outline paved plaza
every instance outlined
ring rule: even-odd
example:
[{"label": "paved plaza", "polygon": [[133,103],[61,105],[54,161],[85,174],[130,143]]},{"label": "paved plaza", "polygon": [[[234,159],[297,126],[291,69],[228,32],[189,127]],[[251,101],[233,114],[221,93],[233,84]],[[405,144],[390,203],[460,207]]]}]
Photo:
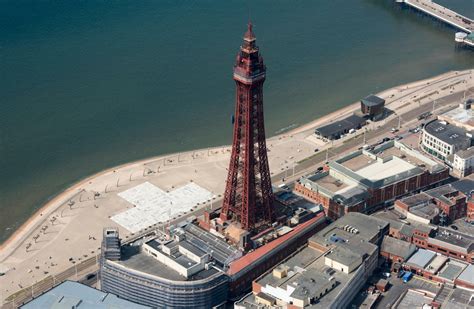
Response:
[{"label": "paved plaza", "polygon": [[143,183],[117,194],[135,207],[124,211],[110,218],[130,232],[135,233],[150,226],[168,221],[180,215],[185,214],[194,208],[197,208],[200,204],[211,201],[214,196],[211,192],[194,183],[190,183],[174,190],[167,192],[148,182]]}]

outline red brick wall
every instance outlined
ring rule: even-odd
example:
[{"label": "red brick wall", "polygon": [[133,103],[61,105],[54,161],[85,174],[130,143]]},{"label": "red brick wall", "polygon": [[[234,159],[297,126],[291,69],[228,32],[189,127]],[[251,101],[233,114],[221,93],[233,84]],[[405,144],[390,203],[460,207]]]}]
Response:
[{"label": "red brick wall", "polygon": [[474,289],[474,285],[464,281],[456,279],[454,282],[456,285],[464,287],[471,289]]},{"label": "red brick wall", "polygon": [[326,216],[332,219],[337,219],[344,214],[344,206],[338,204],[318,192],[313,191],[307,188],[299,183],[296,183],[295,187],[295,191],[301,194],[305,197],[315,202],[315,203],[319,203],[323,206]]},{"label": "red brick wall", "polygon": [[467,255],[464,254],[459,252],[455,252],[448,249],[431,244],[427,244],[427,248],[430,250],[440,253],[446,256],[453,257],[457,259],[466,261],[470,263],[474,262],[473,261],[472,256],[473,258],[473,254],[471,253]]},{"label": "red brick wall", "polygon": [[[400,196],[407,194],[407,189],[411,192],[417,189],[427,186],[445,179],[450,176],[447,169],[446,169],[439,173],[431,175],[428,171],[420,175],[399,182],[386,187],[373,190],[369,189],[369,197],[367,200],[367,208],[369,208]],[[337,204],[328,197],[323,195],[318,192],[313,191],[305,187],[297,182],[294,190],[314,202],[322,204],[325,210],[326,215],[332,219],[336,219],[348,212],[356,211],[361,213],[364,209],[364,203],[357,205],[354,209],[346,210],[344,206]]]},{"label": "red brick wall", "polygon": [[396,206],[406,211],[408,211],[408,205],[403,202],[400,200],[396,200],[395,202],[395,206]]},{"label": "red brick wall", "polygon": [[404,262],[404,260],[401,256],[393,255],[387,252],[381,251],[380,254],[382,256],[386,259],[390,260],[394,262]]},{"label": "red brick wall", "polygon": [[473,201],[472,199],[467,202],[467,219],[470,221],[474,221],[474,199]]},{"label": "red brick wall", "polygon": [[260,293],[261,291],[262,286],[258,283],[255,281],[253,281],[252,284],[252,290],[254,294]]}]

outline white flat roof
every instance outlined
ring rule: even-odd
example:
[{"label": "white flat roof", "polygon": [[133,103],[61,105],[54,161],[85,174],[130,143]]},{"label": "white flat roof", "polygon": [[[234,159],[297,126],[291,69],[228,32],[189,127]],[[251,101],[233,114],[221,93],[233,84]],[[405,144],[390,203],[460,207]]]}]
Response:
[{"label": "white flat roof", "polygon": [[213,197],[212,193],[193,182],[172,191],[167,192],[148,182],[141,184],[120,193],[118,195],[136,207],[129,209],[114,216],[111,219],[133,233],[159,222],[165,222],[179,214],[190,211],[193,207],[203,203],[209,200]]},{"label": "white flat roof", "polygon": [[378,161],[357,171],[356,173],[361,176],[372,181],[376,181],[390,177],[400,173],[408,171],[416,167],[412,164],[406,161],[395,156],[393,156],[392,159],[383,163],[380,161]]}]

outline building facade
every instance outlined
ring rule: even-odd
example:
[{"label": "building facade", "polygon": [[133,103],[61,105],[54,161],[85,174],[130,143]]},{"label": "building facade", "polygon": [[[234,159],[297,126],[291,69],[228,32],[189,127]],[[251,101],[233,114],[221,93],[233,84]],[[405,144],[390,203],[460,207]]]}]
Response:
[{"label": "building facade", "polygon": [[474,168],[474,147],[473,147],[468,148],[468,149],[460,151],[454,154],[452,166],[453,170],[453,175],[460,178],[470,175],[473,172]]},{"label": "building facade", "polygon": [[391,202],[400,197],[425,188],[429,188],[443,182],[449,178],[449,170],[444,166],[433,161],[422,154],[395,141],[391,141],[376,147],[371,150],[359,150],[328,163],[328,170],[319,172],[312,176],[300,178],[295,187],[295,192],[309,199],[322,204],[328,217],[336,219],[350,212],[367,212]]},{"label": "building facade", "polygon": [[361,111],[363,115],[372,120],[380,120],[382,117],[383,119],[384,111],[385,100],[377,96],[373,95],[370,95],[365,98],[361,100]]},{"label": "building facade", "polygon": [[422,148],[428,153],[442,160],[446,160],[448,156],[452,155],[459,151],[468,149],[472,144],[473,135],[471,131],[467,131],[462,128],[454,126],[443,120],[433,120],[425,125],[423,129],[421,144]]}]

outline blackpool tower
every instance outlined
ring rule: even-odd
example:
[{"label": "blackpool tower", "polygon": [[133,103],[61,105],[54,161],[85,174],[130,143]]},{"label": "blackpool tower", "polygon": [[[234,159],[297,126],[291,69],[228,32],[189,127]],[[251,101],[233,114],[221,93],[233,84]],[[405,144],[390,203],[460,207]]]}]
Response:
[{"label": "blackpool tower", "polygon": [[253,231],[272,221],[272,207],[273,197],[266,146],[264,126],[263,95],[263,85],[265,80],[266,68],[257,46],[251,23],[249,23],[234,66],[233,77],[236,83],[235,112],[232,151],[229,167],[223,204],[220,216],[222,220],[231,220],[240,224],[240,228],[249,231]]}]

